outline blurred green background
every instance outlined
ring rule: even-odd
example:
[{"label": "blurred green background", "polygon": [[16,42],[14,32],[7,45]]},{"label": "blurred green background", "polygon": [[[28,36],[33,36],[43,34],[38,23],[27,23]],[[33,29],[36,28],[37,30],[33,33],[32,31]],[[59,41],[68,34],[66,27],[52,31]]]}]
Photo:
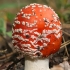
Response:
[{"label": "blurred green background", "polygon": [[31,3],[38,3],[47,5],[53,8],[58,15],[59,15],[61,23],[64,24],[70,24],[70,0],[0,0],[0,34],[4,35],[5,37],[6,35],[10,37],[12,36],[12,33],[11,28],[15,17],[17,12],[23,7]]}]

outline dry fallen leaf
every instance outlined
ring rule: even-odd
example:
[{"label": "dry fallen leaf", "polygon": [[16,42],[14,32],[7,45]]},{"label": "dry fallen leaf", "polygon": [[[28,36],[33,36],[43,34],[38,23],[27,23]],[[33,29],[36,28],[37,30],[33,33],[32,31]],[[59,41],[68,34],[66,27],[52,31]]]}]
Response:
[{"label": "dry fallen leaf", "polygon": [[64,70],[70,70],[70,66],[68,62],[68,61],[65,60],[64,62],[59,64],[60,66],[64,68]]},{"label": "dry fallen leaf", "polygon": [[64,68],[63,67],[59,65],[54,65],[56,66],[52,66],[54,67],[49,70],[64,70]]}]

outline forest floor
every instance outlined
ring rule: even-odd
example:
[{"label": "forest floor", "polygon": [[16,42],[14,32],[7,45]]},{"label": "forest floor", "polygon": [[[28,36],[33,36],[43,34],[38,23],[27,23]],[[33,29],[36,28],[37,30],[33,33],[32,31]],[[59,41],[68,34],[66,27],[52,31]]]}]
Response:
[{"label": "forest floor", "polygon": [[[18,53],[14,51],[13,50],[12,45],[12,41],[11,43],[12,39],[8,37],[6,38],[4,38],[1,34],[0,36],[0,43],[3,48],[0,48],[0,70],[24,70],[24,61],[25,61],[22,55],[19,55],[22,53]],[[54,65],[59,65],[59,64],[64,62],[65,61],[69,62],[67,63],[70,64],[70,25],[63,25],[63,30],[62,28],[63,32],[63,38],[60,50],[55,54],[54,54],[50,56],[49,55],[50,60],[50,64],[49,65],[51,69]]]}]

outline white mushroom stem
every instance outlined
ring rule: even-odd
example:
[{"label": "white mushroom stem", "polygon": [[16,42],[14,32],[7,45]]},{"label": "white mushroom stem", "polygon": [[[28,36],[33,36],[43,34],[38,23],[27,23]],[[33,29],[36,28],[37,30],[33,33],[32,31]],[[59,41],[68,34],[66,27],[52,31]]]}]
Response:
[{"label": "white mushroom stem", "polygon": [[23,70],[50,70],[49,67],[49,59],[47,58],[43,59],[38,59],[34,60],[28,59],[25,60],[25,69]]}]

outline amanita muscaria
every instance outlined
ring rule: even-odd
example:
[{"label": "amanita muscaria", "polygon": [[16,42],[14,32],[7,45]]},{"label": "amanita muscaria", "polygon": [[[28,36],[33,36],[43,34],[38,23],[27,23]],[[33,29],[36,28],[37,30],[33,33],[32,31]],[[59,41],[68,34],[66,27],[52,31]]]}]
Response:
[{"label": "amanita muscaria", "polygon": [[48,56],[58,51],[60,47],[61,43],[62,36],[61,23],[58,16],[57,15],[54,11],[54,10],[49,7],[45,5],[35,3],[28,5],[21,9],[19,13],[18,12],[14,22],[12,30],[13,34],[12,35],[13,40],[12,42],[16,50],[20,50],[23,54],[25,57],[25,70],[49,70],[49,63]]}]

